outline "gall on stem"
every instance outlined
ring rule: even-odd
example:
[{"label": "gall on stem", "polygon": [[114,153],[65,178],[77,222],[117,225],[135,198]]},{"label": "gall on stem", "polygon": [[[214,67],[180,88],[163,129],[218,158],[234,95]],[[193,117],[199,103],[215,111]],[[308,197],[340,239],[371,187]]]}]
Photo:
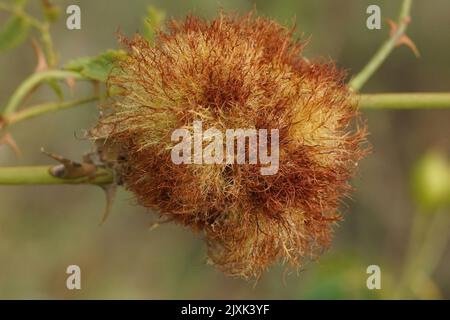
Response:
[{"label": "gall on stem", "polygon": [[[132,39],[120,38],[130,55],[124,60],[119,62],[107,83],[118,92],[105,107],[105,114],[91,131],[92,138],[103,142],[102,152],[114,155],[119,160],[113,161],[118,175],[126,188],[133,193],[140,205],[157,210],[162,219],[176,222],[202,234],[207,244],[209,261],[228,275],[257,279],[271,264],[280,261],[299,268],[306,259],[318,257],[330,243],[334,226],[342,218],[336,210],[351,190],[349,180],[354,174],[358,162],[366,153],[366,126],[357,110],[357,99],[344,81],[345,74],[331,62],[309,61],[302,56],[305,43],[293,39],[293,30],[282,26],[272,20],[255,17],[251,14],[240,16],[221,13],[216,19],[208,22],[190,15],[183,21],[172,20],[168,24],[168,32],[158,32],[152,45],[138,34]],[[240,164],[174,164],[171,160],[171,149],[175,146],[170,134],[177,128],[191,128],[195,120],[200,120],[205,127],[216,128],[224,132],[229,128],[279,129],[279,169],[275,175],[260,175],[260,165]]]}]

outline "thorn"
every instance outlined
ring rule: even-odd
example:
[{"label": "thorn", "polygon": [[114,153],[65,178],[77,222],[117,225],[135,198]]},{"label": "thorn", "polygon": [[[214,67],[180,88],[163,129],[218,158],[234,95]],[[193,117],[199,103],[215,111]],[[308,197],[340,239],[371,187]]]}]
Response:
[{"label": "thorn", "polygon": [[44,154],[57,161],[63,164],[67,167],[69,166],[74,162],[61,156],[56,154],[45,151],[45,150],[42,146],[40,150],[43,154]]},{"label": "thorn", "polygon": [[113,205],[116,194],[117,186],[115,183],[111,183],[113,184],[103,185],[99,186],[102,188],[105,193],[106,199],[106,204],[104,212],[101,220],[99,224],[99,225],[103,225],[103,224],[106,220],[110,214],[112,210],[112,205]]},{"label": "thorn", "polygon": [[407,16],[402,19],[402,23],[406,25],[410,24],[412,20],[410,16]]},{"label": "thorn", "polygon": [[18,157],[19,157],[23,154],[22,153],[19,147],[13,138],[12,135],[8,132],[3,135],[0,140],[0,145],[3,144],[10,146],[16,155]]},{"label": "thorn", "polygon": [[37,72],[48,70],[48,64],[47,62],[44,54],[36,39],[33,36],[32,41],[32,46],[36,55],[37,59],[37,65],[34,71]]},{"label": "thorn", "polygon": [[387,22],[389,26],[390,30],[390,37],[392,37],[397,33],[398,27],[397,23],[396,23],[392,20],[388,18],[389,19],[386,19]]},{"label": "thorn", "polygon": [[[419,51],[414,43],[406,34],[401,34],[403,35],[400,35],[396,42],[396,46],[406,45],[413,52],[416,57],[420,57],[420,55]],[[392,19],[387,19],[390,29],[390,36],[393,37],[397,34],[398,30],[398,24],[391,20]],[[407,24],[411,23],[411,18],[409,17],[405,17],[402,21],[402,23]]]},{"label": "thorn", "polygon": [[67,159],[59,155],[51,153],[46,152],[42,147],[40,151],[55,160],[62,164],[50,167],[49,171],[51,175],[59,178],[66,179],[81,178],[85,178],[92,179],[96,177],[97,166],[92,163],[82,162],[78,162]]},{"label": "thorn", "polygon": [[69,77],[65,79],[65,81],[68,87],[71,94],[72,95],[74,95],[75,87],[76,87],[76,83],[74,79],[70,77]]},{"label": "thorn", "polygon": [[397,46],[406,45],[414,54],[418,59],[420,56],[420,54],[414,42],[405,34],[404,33],[397,41]]}]

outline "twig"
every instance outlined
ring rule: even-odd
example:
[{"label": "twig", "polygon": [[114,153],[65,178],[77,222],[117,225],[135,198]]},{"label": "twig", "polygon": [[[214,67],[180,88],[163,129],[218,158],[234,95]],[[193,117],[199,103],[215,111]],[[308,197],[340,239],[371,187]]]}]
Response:
[{"label": "twig", "polygon": [[41,37],[44,46],[48,61],[49,66],[51,67],[55,67],[57,63],[57,58],[53,45],[53,41],[51,37],[49,27],[50,29],[50,25],[48,22],[44,22],[46,23],[43,23],[40,29]]},{"label": "twig", "polygon": [[66,179],[58,178],[50,174],[49,170],[51,166],[29,166],[25,167],[0,167],[0,185],[50,185],[73,184],[82,184],[105,185],[113,182],[113,175],[111,171],[106,169],[98,168],[94,176],[92,177],[85,177],[73,179]]},{"label": "twig", "polygon": [[70,71],[58,70],[48,70],[46,71],[38,72],[33,74],[29,77],[18,87],[9,100],[6,106],[3,111],[2,116],[6,117],[15,111],[20,105],[22,101],[33,88],[41,82],[46,80],[53,79],[64,79],[68,78],[79,79],[84,79],[79,73]]},{"label": "twig", "polygon": [[359,107],[365,109],[427,109],[450,108],[450,93],[384,93],[382,94],[363,94],[358,96],[359,102]]},{"label": "twig", "polygon": [[25,109],[11,114],[3,119],[5,126],[8,126],[27,119],[54,112],[82,105],[99,99],[98,95],[86,98],[76,100],[66,101],[62,101],[46,103],[31,106]]},{"label": "twig", "polygon": [[378,69],[381,65],[386,59],[396,46],[399,39],[405,34],[408,24],[408,19],[410,15],[412,0],[404,0],[402,5],[401,10],[398,21],[398,28],[394,34],[383,44],[371,59],[368,63],[349,83],[350,87],[356,91],[359,91],[367,81]]}]

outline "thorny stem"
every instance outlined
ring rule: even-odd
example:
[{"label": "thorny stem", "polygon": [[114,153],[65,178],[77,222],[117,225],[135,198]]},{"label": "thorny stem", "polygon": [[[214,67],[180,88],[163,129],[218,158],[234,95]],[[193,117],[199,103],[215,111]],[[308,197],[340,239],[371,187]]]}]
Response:
[{"label": "thorny stem", "polygon": [[103,168],[97,168],[96,174],[91,177],[85,177],[73,179],[66,179],[58,178],[50,174],[49,170],[51,166],[28,166],[24,167],[0,167],[0,185],[50,185],[73,184],[81,184],[104,185],[109,184],[113,182],[113,175],[111,171]]},{"label": "thorny stem", "polygon": [[[443,108],[450,108],[450,93],[391,93],[389,94],[368,94],[358,95],[359,103],[359,107],[365,109],[381,109],[385,108],[398,109],[420,109]],[[112,176],[110,172],[107,176],[97,178],[92,180],[82,179],[61,179],[53,177],[48,173],[48,167],[6,167],[0,169],[0,185],[39,184],[47,185],[52,184],[104,184],[112,182]],[[27,108],[21,111],[10,113],[3,117],[3,121],[5,126],[11,125],[21,121],[48,113],[73,107],[99,99],[98,95],[78,100],[46,103]],[[67,76],[67,72],[60,71],[53,76]],[[25,92],[28,90],[22,89],[20,90]],[[37,82],[34,79],[31,83]],[[75,75],[71,72],[71,76]],[[22,97],[22,94],[17,95]]]},{"label": "thorny stem", "polygon": [[378,69],[397,45],[397,41],[405,34],[408,24],[408,19],[410,15],[410,11],[412,3],[412,0],[404,0],[401,9],[397,24],[398,28],[394,34],[383,44],[371,59],[368,63],[349,83],[350,87],[356,91],[359,91],[367,81]]},{"label": "thorny stem", "polygon": [[50,79],[65,79],[69,78],[78,79],[84,79],[79,73],[69,71],[57,70],[48,70],[39,72],[33,74],[28,78],[18,87],[9,100],[7,104],[2,113],[2,117],[6,117],[12,113],[18,108],[25,97],[41,82]]},{"label": "thorny stem", "polygon": [[[450,93],[391,93],[389,94],[368,94],[358,95],[359,103],[359,107],[365,109],[382,109],[386,108],[397,109],[420,109],[443,108],[450,108]],[[81,179],[59,179],[51,176],[48,172],[48,167],[0,167],[0,185],[39,184],[47,185],[52,184],[104,184],[112,182],[112,177],[111,173],[104,177],[100,177],[93,180]],[[98,95],[78,100],[46,103],[27,108],[21,111],[10,113],[3,116],[3,121],[5,126],[11,125],[21,121],[48,113],[73,107],[99,99]],[[67,76],[67,71],[61,71],[52,75],[64,77]],[[34,83],[38,80],[28,81]],[[25,92],[28,90],[22,89],[20,90]],[[70,73],[72,77],[76,74]],[[22,94],[17,95],[22,97]]]}]

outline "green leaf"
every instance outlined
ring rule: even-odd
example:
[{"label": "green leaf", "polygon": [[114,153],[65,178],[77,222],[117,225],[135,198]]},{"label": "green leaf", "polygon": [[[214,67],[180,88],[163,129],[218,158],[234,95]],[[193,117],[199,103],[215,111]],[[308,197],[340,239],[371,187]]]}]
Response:
[{"label": "green leaf", "polygon": [[23,17],[13,16],[7,22],[5,26],[1,28],[0,35],[0,52],[6,50],[11,49],[21,44],[27,37],[29,33],[30,29],[30,23],[25,19]]},{"label": "green leaf", "polygon": [[108,76],[113,68],[116,61],[120,60],[125,58],[126,54],[123,50],[108,50],[107,52],[96,57],[84,57],[75,59],[67,63],[64,68],[71,71],[78,72],[83,76],[92,80],[96,80],[102,82],[106,82]]},{"label": "green leaf", "polygon": [[143,34],[146,39],[150,42],[153,42],[154,40],[155,35],[156,31],[160,28],[164,20],[165,20],[166,14],[165,12],[156,8],[152,6],[148,6],[147,9],[147,15],[148,16],[144,17],[143,24]]}]

